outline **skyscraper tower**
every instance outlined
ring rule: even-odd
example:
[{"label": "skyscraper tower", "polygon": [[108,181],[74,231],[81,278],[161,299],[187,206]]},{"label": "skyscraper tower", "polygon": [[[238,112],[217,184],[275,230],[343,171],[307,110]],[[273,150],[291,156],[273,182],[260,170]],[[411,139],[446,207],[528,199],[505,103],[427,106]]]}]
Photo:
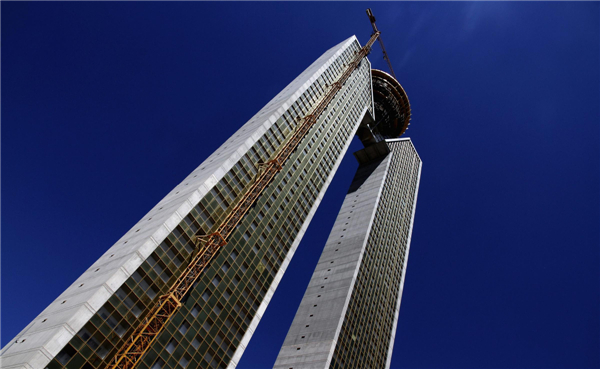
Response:
[{"label": "skyscraper tower", "polygon": [[354,153],[360,164],[299,308],[277,359],[275,368],[389,368],[408,256],[421,167],[421,162],[410,139],[389,139]]},{"label": "skyscraper tower", "polygon": [[375,37],[362,49],[355,37],[351,37],[325,53],[271,101],[163,199],[1,351],[3,368],[118,368],[235,367],[264,311],[351,140],[366,116],[372,115],[371,66],[366,56]]},{"label": "skyscraper tower", "polygon": [[360,368],[389,368],[408,257],[422,163],[410,139],[398,138],[406,129],[410,116],[410,108],[406,94],[395,78],[385,72],[372,70],[374,96],[375,123],[361,126],[358,133],[366,147],[354,154],[360,164],[340,211],[275,364],[275,369]]},{"label": "skyscraper tower", "polygon": [[[234,368],[244,351],[354,135],[358,135],[366,146],[364,155],[371,160],[372,151],[390,150],[398,144],[380,140],[389,136],[395,137],[407,128],[410,112],[406,96],[393,77],[381,72],[373,72],[366,56],[379,35],[377,30],[363,48],[354,36],[327,51],[273,99],[151,210],[2,350],[2,368],[90,369],[95,368]],[[389,165],[395,161],[389,154],[384,161]]]}]

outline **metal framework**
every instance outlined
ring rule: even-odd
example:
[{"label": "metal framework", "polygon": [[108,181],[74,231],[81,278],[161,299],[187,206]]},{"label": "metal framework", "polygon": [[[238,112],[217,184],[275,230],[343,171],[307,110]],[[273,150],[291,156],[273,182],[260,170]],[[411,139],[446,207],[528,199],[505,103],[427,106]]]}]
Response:
[{"label": "metal framework", "polygon": [[[396,79],[397,79],[390,60],[388,56],[382,40],[381,36],[379,36],[378,39],[383,52],[384,58],[386,61],[390,70],[392,76]],[[376,24],[375,23],[376,20],[370,8],[366,11],[369,17],[373,30],[376,33],[380,33],[377,28]]]},{"label": "metal framework", "polygon": [[409,100],[404,90],[395,78],[384,72],[376,69],[372,69],[372,80],[376,123],[373,128],[385,138],[393,138],[401,136],[406,130],[410,124],[411,112]]},{"label": "metal framework", "polygon": [[316,105],[311,113],[301,119],[291,137],[280,146],[270,161],[261,164],[255,180],[250,185],[247,190],[214,233],[204,236],[197,236],[197,245],[199,251],[172,286],[167,294],[160,296],[158,303],[152,309],[137,329],[136,328],[126,342],[116,354],[110,365],[112,369],[131,369],[135,368],[154,340],[162,331],[170,319],[178,310],[186,296],[209,263],[226,243],[240,222],[285,163],[336,95],[353,72],[359,65],[363,58],[368,55],[373,44],[380,35],[380,31],[375,31],[365,46],[356,53],[352,61],[337,81],[331,85],[329,90],[322,99]]}]

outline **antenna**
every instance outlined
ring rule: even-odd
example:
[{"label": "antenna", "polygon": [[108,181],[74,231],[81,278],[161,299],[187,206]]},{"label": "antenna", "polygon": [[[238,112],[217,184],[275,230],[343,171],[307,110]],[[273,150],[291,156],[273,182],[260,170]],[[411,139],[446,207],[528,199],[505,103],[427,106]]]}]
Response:
[{"label": "antenna", "polygon": [[[397,79],[389,58],[388,56],[381,37],[381,34],[379,34],[378,39],[379,42],[381,46],[383,53],[385,61],[386,60],[391,73],[394,78]],[[370,20],[374,33],[381,33],[380,32],[377,28],[376,23],[375,25],[376,20],[370,8],[369,7],[366,11],[366,12]]]}]

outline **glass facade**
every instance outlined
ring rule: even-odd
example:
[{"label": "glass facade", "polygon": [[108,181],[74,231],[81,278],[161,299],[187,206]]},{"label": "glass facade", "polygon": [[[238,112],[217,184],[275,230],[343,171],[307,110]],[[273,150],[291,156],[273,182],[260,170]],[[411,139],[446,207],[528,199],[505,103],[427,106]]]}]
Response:
[{"label": "glass facade", "polygon": [[[370,64],[365,58],[283,167],[242,220],[228,242],[212,261],[178,310],[141,360],[137,368],[225,368],[238,358],[250,337],[249,328],[257,324],[302,234],[359,125],[366,110],[373,115]],[[320,75],[223,176],[192,208],[158,246],[108,299],[47,365],[48,369],[105,368],[143,320],[160,295],[165,294],[196,253],[195,237],[213,232],[237,202],[256,176],[259,164],[270,160],[289,137],[298,123],[324,95],[341,74],[360,46],[355,39]]]},{"label": "glass facade", "polygon": [[385,368],[389,366],[401,295],[401,288],[405,275],[416,196],[420,174],[421,162],[410,140],[387,142],[393,153],[364,253],[339,335],[331,363],[330,368]]},{"label": "glass facade", "polygon": [[279,369],[354,368],[384,368],[389,367],[409,249],[421,167],[421,161],[410,139],[389,139],[364,148],[355,154],[360,164],[289,331],[273,368]]}]

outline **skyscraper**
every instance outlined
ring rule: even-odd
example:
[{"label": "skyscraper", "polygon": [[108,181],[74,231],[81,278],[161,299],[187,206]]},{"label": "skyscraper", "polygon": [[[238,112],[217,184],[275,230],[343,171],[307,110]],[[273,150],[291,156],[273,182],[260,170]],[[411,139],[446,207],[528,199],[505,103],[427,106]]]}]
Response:
[{"label": "skyscraper", "polygon": [[360,368],[389,368],[405,276],[421,169],[421,161],[409,138],[386,139],[354,153],[360,164],[292,324],[276,361],[275,369]]},{"label": "skyscraper", "polygon": [[407,128],[410,117],[410,106],[405,92],[396,79],[383,71],[372,70],[375,119],[371,124],[362,126],[358,133],[366,147],[354,154],[360,165],[354,178],[275,364],[275,368],[313,369],[320,368],[388,368],[390,363],[405,275],[422,164],[410,138],[398,138]]},{"label": "skyscraper", "polygon": [[378,35],[374,35],[362,49],[354,36],[327,51],[283,90],[164,198],[2,350],[3,368],[117,368],[235,367],[242,354],[354,135],[358,133],[364,142],[376,142],[378,128],[373,125],[374,110],[370,63],[365,57]]}]

